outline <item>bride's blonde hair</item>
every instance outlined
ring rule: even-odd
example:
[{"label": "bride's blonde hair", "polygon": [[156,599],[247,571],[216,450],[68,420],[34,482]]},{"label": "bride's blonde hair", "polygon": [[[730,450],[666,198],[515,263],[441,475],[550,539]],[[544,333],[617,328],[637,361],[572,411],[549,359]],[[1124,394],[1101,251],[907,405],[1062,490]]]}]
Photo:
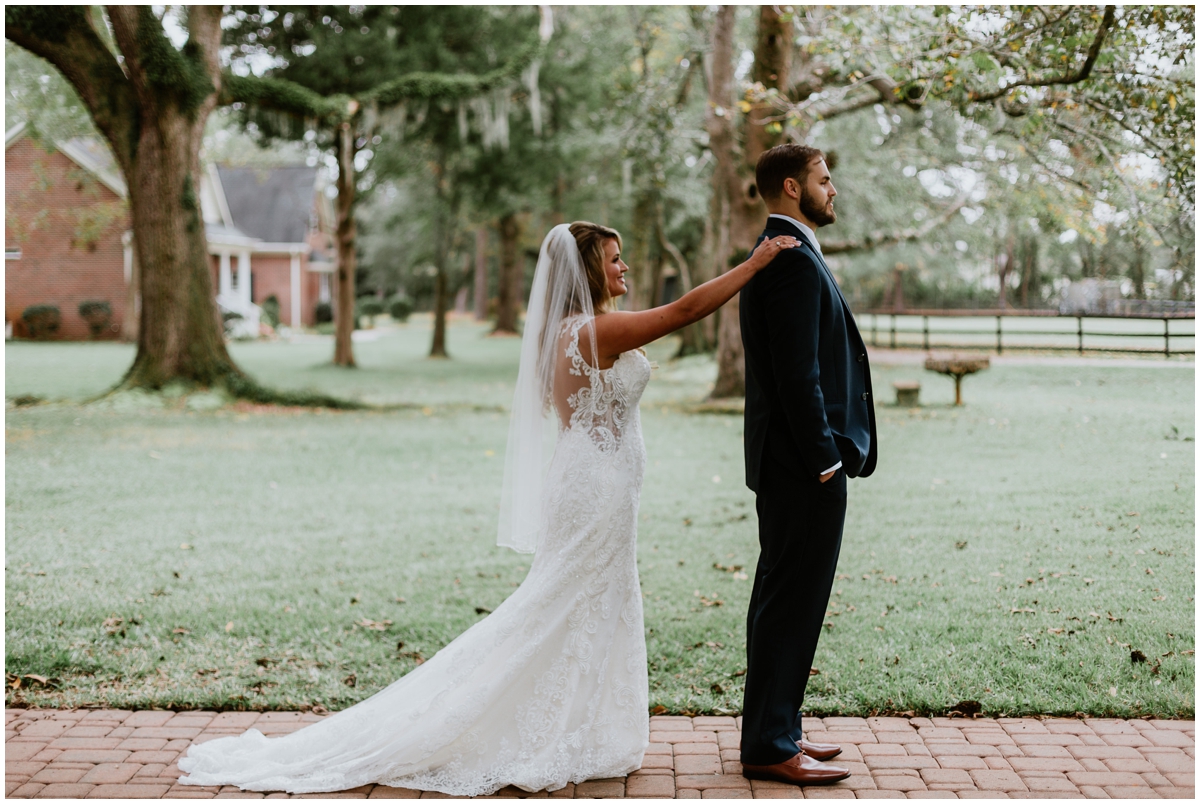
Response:
[{"label": "bride's blonde hair", "polygon": [[597,224],[585,221],[576,221],[570,225],[569,229],[578,246],[592,299],[594,313],[606,312],[611,308],[612,298],[609,292],[605,268],[604,243],[608,240],[615,240],[619,248],[623,247],[621,236],[616,230]]}]

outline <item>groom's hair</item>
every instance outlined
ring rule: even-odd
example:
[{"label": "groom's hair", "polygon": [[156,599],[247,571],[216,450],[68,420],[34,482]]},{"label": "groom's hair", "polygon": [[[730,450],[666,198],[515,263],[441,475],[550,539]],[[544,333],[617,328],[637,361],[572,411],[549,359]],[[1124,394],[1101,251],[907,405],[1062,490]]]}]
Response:
[{"label": "groom's hair", "polygon": [[571,224],[569,228],[577,243],[588,283],[594,312],[599,313],[607,310],[612,300],[608,287],[604,261],[604,245],[607,240],[616,240],[619,249],[622,245],[621,235],[615,230],[598,224],[585,221],[578,221]]},{"label": "groom's hair", "polygon": [[756,168],[756,182],[759,194],[767,201],[774,201],[782,195],[785,180],[790,177],[804,187],[809,170],[814,163],[825,158],[824,152],[817,148],[789,143],[776,146],[765,151],[759,157]]}]

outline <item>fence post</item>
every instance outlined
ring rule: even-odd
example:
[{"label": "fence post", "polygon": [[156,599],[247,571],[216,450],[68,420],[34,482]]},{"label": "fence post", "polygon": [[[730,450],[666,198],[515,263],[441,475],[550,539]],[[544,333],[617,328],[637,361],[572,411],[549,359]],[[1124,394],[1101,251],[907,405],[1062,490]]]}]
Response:
[{"label": "fence post", "polygon": [[997,320],[996,337],[997,355],[1002,354],[1002,337],[1001,335],[1002,329],[1001,325],[1002,321],[1002,315],[996,315]]},{"label": "fence post", "polygon": [[896,316],[893,312],[891,316],[890,342],[892,350],[896,348]]},{"label": "fence post", "polygon": [[923,347],[925,351],[929,351],[929,315],[923,315]]},{"label": "fence post", "polygon": [[1083,341],[1083,328],[1082,315],[1077,315],[1077,322],[1078,351],[1081,356],[1084,350]]},{"label": "fence post", "polygon": [[1169,358],[1170,354],[1169,341],[1169,318],[1163,318],[1164,328],[1164,355]]}]

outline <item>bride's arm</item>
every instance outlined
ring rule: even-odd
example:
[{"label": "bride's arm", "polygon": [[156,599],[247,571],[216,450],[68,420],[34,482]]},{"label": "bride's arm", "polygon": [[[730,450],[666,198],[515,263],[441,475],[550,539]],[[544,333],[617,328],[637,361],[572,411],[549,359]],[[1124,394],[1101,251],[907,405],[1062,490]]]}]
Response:
[{"label": "bride's arm", "polygon": [[799,245],[791,236],[781,236],[770,240],[764,240],[746,261],[718,277],[700,285],[670,304],[644,311],[634,312],[615,311],[597,316],[594,324],[599,353],[602,359],[615,357],[624,352],[641,347],[683,327],[700,320],[715,311],[742,289],[754,274],[769,264],[783,251]]}]

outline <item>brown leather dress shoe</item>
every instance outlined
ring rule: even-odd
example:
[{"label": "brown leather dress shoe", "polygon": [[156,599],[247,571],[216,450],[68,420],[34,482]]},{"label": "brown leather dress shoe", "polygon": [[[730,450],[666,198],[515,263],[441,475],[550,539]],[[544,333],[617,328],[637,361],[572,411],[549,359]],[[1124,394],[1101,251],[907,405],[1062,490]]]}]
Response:
[{"label": "brown leather dress shoe", "polygon": [[811,785],[831,784],[851,776],[848,769],[820,762],[802,751],[784,762],[767,766],[743,765],[743,776],[750,779],[776,781],[800,786]]},{"label": "brown leather dress shoe", "polygon": [[811,742],[803,738],[797,742],[798,747],[806,754],[814,759],[821,761],[826,761],[836,756],[842,752],[841,746],[834,744],[824,744]]}]

